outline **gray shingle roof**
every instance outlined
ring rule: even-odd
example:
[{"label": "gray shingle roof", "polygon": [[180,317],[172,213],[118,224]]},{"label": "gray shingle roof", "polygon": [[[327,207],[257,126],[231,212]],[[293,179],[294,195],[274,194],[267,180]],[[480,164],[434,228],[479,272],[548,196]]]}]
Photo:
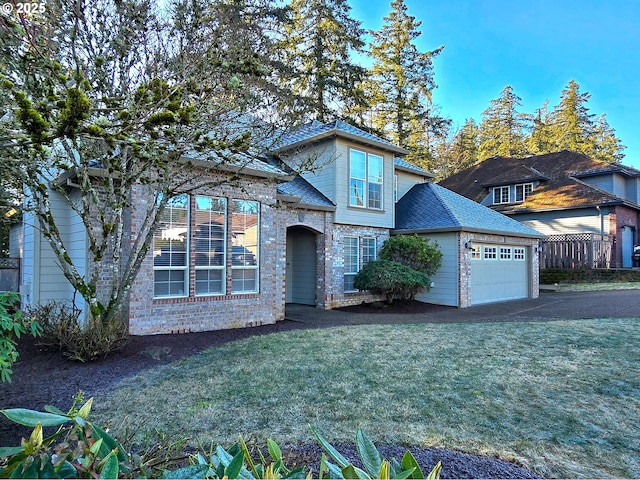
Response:
[{"label": "gray shingle roof", "polygon": [[428,171],[423,169],[420,167],[410,163],[398,157],[394,157],[394,165],[398,168],[402,170],[409,171],[427,177],[432,178],[435,176]]},{"label": "gray shingle roof", "polygon": [[324,124],[314,120],[311,122],[292,129],[284,133],[271,149],[273,151],[279,151],[288,149],[306,143],[334,136],[338,136],[350,139],[402,154],[408,153],[408,151],[386,140],[358,128],[340,120],[324,123]]},{"label": "gray shingle roof", "polygon": [[396,231],[427,231],[431,230],[470,231],[489,233],[507,234],[513,236],[536,237],[541,238],[545,236],[521,223],[436,184],[430,183],[415,184],[396,204]]},{"label": "gray shingle roof", "polygon": [[278,184],[277,189],[277,194],[300,197],[300,203],[309,206],[316,206],[328,208],[335,208],[335,204],[314,187],[310,183],[300,176],[296,176],[293,180]]},{"label": "gray shingle roof", "polygon": [[228,151],[218,152],[208,151],[210,152],[192,152],[184,155],[185,158],[218,164],[222,170],[248,174],[258,174],[259,176],[290,177],[288,173],[274,165],[267,163],[268,158],[262,158],[242,152],[232,152]]}]

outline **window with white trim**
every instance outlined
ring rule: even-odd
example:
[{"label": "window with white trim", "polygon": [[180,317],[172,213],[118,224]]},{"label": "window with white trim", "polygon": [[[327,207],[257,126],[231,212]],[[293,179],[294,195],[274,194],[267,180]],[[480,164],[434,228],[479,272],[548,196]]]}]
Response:
[{"label": "window with white trim", "polygon": [[497,247],[493,246],[484,246],[483,249],[483,258],[486,260],[493,260],[497,259]]},{"label": "window with white trim", "polygon": [[524,184],[519,184],[515,186],[515,202],[522,202],[532,193],[533,189],[533,183],[526,183]]},{"label": "window with white trim", "polygon": [[250,293],[258,291],[259,238],[259,202],[232,199],[231,206],[231,224],[232,232],[231,261],[232,293]]},{"label": "window with white trim", "polygon": [[195,275],[195,295],[206,295],[225,294],[226,284],[226,199],[196,196],[195,200],[194,251]]},{"label": "window with white trim", "polygon": [[512,258],[512,251],[511,247],[500,247],[500,260],[511,260]]},{"label": "window with white trim", "polygon": [[500,204],[509,203],[510,201],[509,186],[503,186],[499,187],[493,187],[493,204]]},{"label": "window with white trim", "polygon": [[344,292],[350,292],[357,291],[353,285],[355,276],[359,270],[359,241],[358,237],[344,237],[344,250],[343,254],[344,258]]},{"label": "window with white trim", "polygon": [[526,249],[524,248],[517,247],[515,248],[514,249],[514,260],[523,261],[526,259]]},{"label": "window with white trim", "polygon": [[396,174],[394,174],[394,193],[393,191],[394,197],[394,202],[397,202],[398,200],[398,175]]},{"label": "window with white trim", "polygon": [[159,225],[153,237],[154,277],[154,297],[180,297],[188,295],[188,247],[189,197],[185,195],[180,195],[170,198],[160,217]]},{"label": "window with white trim", "polygon": [[349,205],[354,206],[375,209],[383,209],[383,157],[350,148],[349,153]]},{"label": "window with white trim", "polygon": [[471,248],[471,258],[474,259],[481,259],[481,247],[476,245],[473,245]]},{"label": "window with white trim", "polygon": [[357,237],[347,236],[344,240],[344,292],[356,292],[357,290],[353,285],[356,274],[368,263],[377,258],[377,242],[375,237]]}]

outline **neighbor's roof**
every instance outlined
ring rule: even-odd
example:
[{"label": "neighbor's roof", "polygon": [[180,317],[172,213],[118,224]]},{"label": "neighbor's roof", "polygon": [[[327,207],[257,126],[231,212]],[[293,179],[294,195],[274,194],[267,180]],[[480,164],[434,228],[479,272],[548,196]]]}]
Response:
[{"label": "neighbor's roof", "polygon": [[529,211],[552,210],[623,204],[640,209],[638,205],[601,189],[583,182],[581,178],[617,173],[632,177],[640,177],[640,170],[617,164],[611,164],[590,158],[582,154],[565,150],[559,152],[523,158],[493,157],[443,180],[439,184],[477,202],[481,202],[488,194],[491,187],[537,181],[542,182],[524,202],[491,206],[495,210],[506,213],[521,213]]},{"label": "neighbor's roof", "polygon": [[525,237],[544,238],[543,234],[521,223],[441,186],[433,183],[415,184],[396,204],[396,232],[415,233],[424,233],[442,231],[464,231]]},{"label": "neighbor's roof", "polygon": [[394,164],[396,169],[420,175],[424,177],[432,178],[435,176],[427,170],[425,170],[418,166],[408,162],[398,157],[394,157]]},{"label": "neighbor's roof", "polygon": [[338,137],[347,139],[356,142],[400,154],[405,154],[410,153],[405,149],[400,147],[386,140],[367,132],[340,120],[325,123],[321,123],[315,120],[306,124],[291,129],[284,133],[281,137],[270,149],[274,152],[278,152],[298,147],[325,139]]}]

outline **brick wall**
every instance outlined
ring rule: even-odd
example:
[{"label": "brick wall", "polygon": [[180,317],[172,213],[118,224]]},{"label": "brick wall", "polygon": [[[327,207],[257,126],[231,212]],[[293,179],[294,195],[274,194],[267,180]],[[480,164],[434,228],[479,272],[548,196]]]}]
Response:
[{"label": "brick wall", "polygon": [[[278,218],[278,212],[275,206],[276,184],[258,181],[252,183],[249,176],[241,182],[199,188],[196,194],[227,198],[227,206],[234,199],[242,199],[260,202],[259,293],[200,296],[195,296],[193,286],[193,266],[190,267],[189,296],[182,298],[154,298],[153,252],[147,255],[130,292],[129,311],[130,332],[135,335],[204,331],[231,328],[239,328],[272,323],[284,318],[283,273],[286,231]],[[144,207],[154,198],[144,196],[144,187],[136,191],[134,206],[131,214],[132,243],[143,220]],[[230,292],[230,281],[231,269],[228,263],[226,271],[227,279],[227,292]],[[231,228],[227,228],[227,244],[230,245]]]},{"label": "brick wall", "polygon": [[617,206],[612,208],[609,214],[610,222],[609,221],[610,229],[609,234],[615,235],[615,241],[612,255],[611,268],[622,268],[622,235],[623,227],[631,227],[635,229],[635,244],[640,243],[639,232],[639,228],[640,224],[639,215],[637,211],[624,206]]}]

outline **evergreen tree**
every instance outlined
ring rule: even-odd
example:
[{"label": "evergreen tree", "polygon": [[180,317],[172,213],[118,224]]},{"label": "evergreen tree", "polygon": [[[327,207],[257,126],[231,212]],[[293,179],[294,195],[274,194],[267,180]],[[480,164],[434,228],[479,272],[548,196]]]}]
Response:
[{"label": "evergreen tree", "polygon": [[550,113],[548,111],[548,102],[546,99],[543,106],[535,111],[535,114],[530,117],[530,133],[526,140],[527,149],[530,154],[536,155],[549,153],[557,151],[554,141],[553,134],[553,127]]},{"label": "evergreen tree", "polygon": [[593,149],[592,137],[595,127],[593,120],[593,114],[589,113],[589,109],[586,105],[591,95],[588,93],[581,93],[577,82],[572,79],[564,89],[561,94],[560,103],[554,107],[552,115],[554,143],[558,150],[569,150],[589,155]]},{"label": "evergreen tree", "polygon": [[507,85],[501,93],[499,98],[491,101],[490,107],[482,113],[483,118],[480,127],[480,144],[479,153],[480,159],[485,159],[496,155],[514,157],[526,155],[525,136],[526,116],[518,112],[517,108],[521,106],[521,98],[515,94],[511,86]]},{"label": "evergreen tree", "polygon": [[347,107],[352,111],[357,112],[366,100],[365,93],[359,87],[364,77],[365,69],[355,64],[351,58],[351,53],[362,52],[364,45],[363,36],[365,31],[360,27],[360,22],[350,17],[350,7],[345,0],[292,0],[290,6],[292,13],[292,20],[285,30],[285,38],[281,46],[285,62],[292,69],[284,80],[294,93],[305,100],[306,106],[305,111],[314,115],[317,120],[324,122],[341,115]]},{"label": "evergreen tree", "polygon": [[422,34],[419,30],[421,23],[407,13],[407,8],[403,0],[394,0],[391,4],[392,11],[385,18],[381,31],[371,32],[373,39],[369,50],[374,62],[371,72],[373,82],[372,101],[372,122],[375,130],[384,134],[399,145],[409,149],[416,155],[428,153],[430,146],[430,136],[441,126],[447,124],[448,120],[437,117],[431,102],[431,93],[436,86],[434,78],[433,58],[439,54],[444,47],[424,53],[418,51],[414,41]]},{"label": "evergreen tree", "polygon": [[602,114],[597,118],[592,139],[593,141],[592,151],[590,155],[594,158],[611,163],[619,163],[624,157],[623,150],[627,147],[622,144],[620,139],[616,137],[613,128],[611,128],[606,119],[606,114]]}]

